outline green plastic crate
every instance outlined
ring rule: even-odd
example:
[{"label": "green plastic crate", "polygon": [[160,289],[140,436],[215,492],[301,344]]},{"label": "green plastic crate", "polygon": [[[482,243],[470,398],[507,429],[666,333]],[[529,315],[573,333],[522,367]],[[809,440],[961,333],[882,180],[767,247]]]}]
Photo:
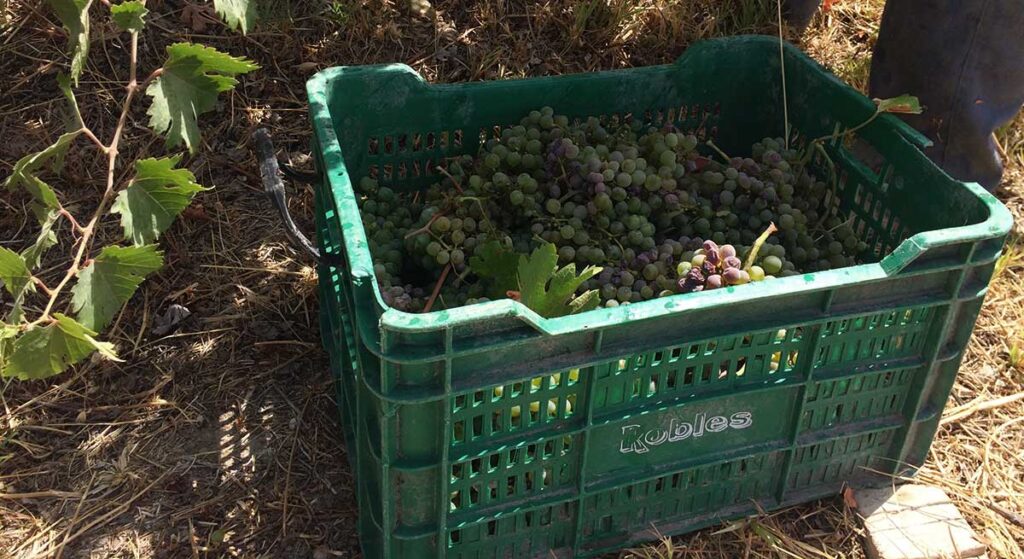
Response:
[{"label": "green plastic crate", "polygon": [[[918,151],[924,139],[894,117],[885,116],[856,132],[863,152],[873,152],[873,169],[836,142],[817,163],[836,169],[832,205],[853,218],[856,232],[872,246],[865,265],[680,296],[545,320],[515,301],[503,300],[426,314],[409,314],[387,308],[379,295],[351,183],[368,173],[399,189],[419,189],[438,179],[432,170],[448,156],[476,152],[482,142],[532,109],[547,105],[570,117],[639,118],[658,124],[666,122],[711,138],[727,152],[741,153],[764,135],[781,135],[783,124],[778,40],[765,37],[742,37],[696,43],[675,64],[589,74],[466,84],[430,85],[405,65],[346,67],[322,71],[307,84],[322,180],[317,190],[323,340],[331,355],[347,445],[357,481],[362,547],[371,558],[479,558],[591,556],[667,534],[681,533],[734,517],[834,494],[848,481],[891,483],[890,474],[910,475],[925,459],[1011,222],[1009,211],[977,185],[955,182]],[[875,110],[872,103],[788,44],[783,51],[792,128],[807,138],[862,124]],[[529,412],[531,402],[542,411],[553,404],[556,415]]]}]

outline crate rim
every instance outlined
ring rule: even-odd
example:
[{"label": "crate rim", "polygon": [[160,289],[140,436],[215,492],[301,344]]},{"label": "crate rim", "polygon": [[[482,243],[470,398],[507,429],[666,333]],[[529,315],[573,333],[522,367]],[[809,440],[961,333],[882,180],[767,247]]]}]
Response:
[{"label": "crate rim", "polygon": [[[777,297],[780,288],[788,295],[817,292],[850,285],[879,281],[896,275],[928,250],[947,245],[1001,237],[1011,231],[1013,220],[1011,213],[996,197],[977,183],[958,181],[939,169],[942,176],[965,190],[980,202],[988,214],[984,221],[955,227],[919,232],[906,239],[878,262],[798,275],[745,285],[738,292],[736,287],[670,296],[612,308],[600,308],[584,313],[553,318],[542,317],[518,301],[503,299],[426,313],[409,313],[389,307],[380,295],[362,222],[341,220],[343,242],[352,283],[370,286],[377,308],[382,310],[378,327],[402,333],[431,332],[498,318],[517,318],[545,335],[556,335],[628,324],[661,316]],[[392,72],[406,75],[418,88],[437,91],[458,91],[465,88],[500,87],[537,78],[432,84],[405,63],[338,66],[320,71],[306,82],[310,111],[334,204],[340,215],[359,215],[352,183],[328,105],[328,92],[335,80],[357,73],[372,72]],[[937,168],[920,150],[932,142],[900,119],[888,114],[875,120],[895,130],[900,139],[916,147],[913,152],[919,164]],[[782,41],[787,58],[818,67],[829,81],[841,88],[843,94],[856,97],[867,115],[874,111],[874,103],[842,81],[792,44]],[[780,43],[777,37],[749,35],[704,40],[692,44],[672,63],[645,67],[666,69],[682,64],[690,53],[697,50],[722,48],[733,41]],[[587,73],[601,75],[634,72],[638,67]],[[582,73],[544,77],[553,80]]]}]

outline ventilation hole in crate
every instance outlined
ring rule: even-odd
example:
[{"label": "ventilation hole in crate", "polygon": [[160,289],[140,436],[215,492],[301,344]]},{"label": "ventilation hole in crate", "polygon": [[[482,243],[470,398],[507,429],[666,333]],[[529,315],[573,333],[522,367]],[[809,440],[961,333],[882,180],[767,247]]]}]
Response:
[{"label": "ventilation hole in crate", "polygon": [[412,161],[412,176],[416,178],[423,176],[423,172],[422,167],[419,161]]},{"label": "ventilation hole in crate", "polygon": [[503,415],[501,410],[496,410],[492,412],[491,421],[491,432],[500,432],[504,430],[503,427],[502,417]]},{"label": "ventilation hole in crate", "polygon": [[656,374],[651,376],[650,381],[648,385],[647,396],[650,397],[654,396],[658,393],[660,377]]},{"label": "ventilation hole in crate", "polygon": [[717,125],[713,125],[710,129],[709,133],[709,137],[712,139],[717,138],[719,130]]},{"label": "ventilation hole in crate", "polygon": [[420,151],[423,146],[423,139],[421,133],[413,133],[411,137],[411,147],[410,145],[412,151]]},{"label": "ventilation hole in crate", "polygon": [[393,177],[393,173],[394,169],[393,165],[389,164],[385,164],[383,167],[383,179],[390,181]]},{"label": "ventilation hole in crate", "polygon": [[378,138],[374,137],[370,137],[367,144],[368,154],[371,155],[378,155],[380,146]]},{"label": "ventilation hole in crate", "polygon": [[406,134],[402,134],[396,137],[397,150],[401,152],[408,151],[410,147],[409,142],[409,136]]},{"label": "ventilation hole in crate", "polygon": [[703,365],[701,375],[701,382],[707,382],[711,380],[712,374],[712,366],[709,362]]},{"label": "ventilation hole in crate", "polygon": [[450,493],[450,510],[455,511],[462,507],[462,495],[461,490],[455,490]]},{"label": "ventilation hole in crate", "polygon": [[395,148],[395,144],[394,137],[389,135],[385,135],[383,141],[383,150],[385,154],[390,154],[394,153]]},{"label": "ventilation hole in crate", "polygon": [[461,530],[452,530],[449,534],[449,544],[451,545],[458,544],[461,540]]},{"label": "ventilation hole in crate", "polygon": [[380,173],[378,165],[370,165],[368,169],[368,176],[372,179],[379,179]]},{"label": "ventilation hole in crate", "polygon": [[731,360],[725,360],[720,364],[719,368],[718,379],[721,380],[728,378],[730,372]]},{"label": "ventilation hole in crate", "polygon": [[472,431],[471,438],[474,439],[479,437],[483,435],[483,416],[475,416],[472,421]]},{"label": "ventilation hole in crate", "polygon": [[678,370],[669,370],[666,376],[666,388],[669,390],[673,390],[677,387],[678,377]]},{"label": "ventilation hole in crate", "polygon": [[454,444],[465,443],[465,426],[463,421],[459,421],[454,423],[453,424],[452,438]]},{"label": "ventilation hole in crate", "polygon": [[510,429],[515,430],[520,428],[523,426],[523,422],[521,410],[521,406],[517,405],[511,408],[510,415]]},{"label": "ventilation hole in crate", "polygon": [[695,373],[695,368],[692,366],[686,368],[684,375],[683,384],[686,385],[692,385],[694,381]]},{"label": "ventilation hole in crate", "polygon": [[682,347],[674,347],[671,351],[671,357],[670,361],[674,362],[680,359],[682,355]]},{"label": "ventilation hole in crate", "polygon": [[438,146],[440,150],[447,151],[450,147],[450,133],[447,131],[441,131],[438,136]]},{"label": "ventilation hole in crate", "polygon": [[398,165],[398,178],[401,180],[408,178],[408,168],[407,163],[403,162]]}]

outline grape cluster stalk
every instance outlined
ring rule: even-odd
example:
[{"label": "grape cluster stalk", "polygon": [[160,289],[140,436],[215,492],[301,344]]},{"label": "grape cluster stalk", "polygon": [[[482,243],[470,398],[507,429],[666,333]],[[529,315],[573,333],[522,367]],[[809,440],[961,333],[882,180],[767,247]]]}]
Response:
[{"label": "grape cluster stalk", "polygon": [[612,125],[591,117],[577,123],[547,107],[529,112],[518,124],[501,129],[500,137],[487,140],[477,156],[464,155],[449,160],[440,180],[423,191],[401,191],[364,176],[357,186],[359,205],[384,303],[401,311],[422,312],[483,302],[506,294],[494,291],[494,279],[476,272],[471,261],[485,244],[495,241],[524,256],[545,242],[556,246],[559,265],[600,266],[603,271],[582,284],[579,291],[597,290],[603,307],[613,307],[676,294],[724,288],[786,276],[854,265],[868,248],[838,211],[827,202],[828,184],[814,173],[801,150],[785,148],[782,138],[766,138],[752,145],[749,157],[728,157],[713,145],[669,126],[651,127],[636,120]]}]

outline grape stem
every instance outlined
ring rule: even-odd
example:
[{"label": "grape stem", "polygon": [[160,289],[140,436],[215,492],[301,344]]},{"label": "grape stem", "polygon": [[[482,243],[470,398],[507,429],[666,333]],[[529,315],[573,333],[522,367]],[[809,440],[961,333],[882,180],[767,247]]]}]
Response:
[{"label": "grape stem", "polygon": [[745,263],[742,269],[748,272],[753,265],[760,249],[767,240],[769,236],[777,231],[777,227],[772,221],[767,228],[756,240],[753,245]]},{"label": "grape stem", "polygon": [[438,296],[442,286],[444,283],[452,267],[453,266],[449,263],[442,272],[431,294],[424,307],[423,312],[425,313],[429,312],[434,302]]},{"label": "grape stem", "polygon": [[457,180],[445,169],[439,166],[435,168],[438,171],[449,179],[450,179],[454,186],[457,191],[461,194],[465,193],[464,192],[458,180]]},{"label": "grape stem", "polygon": [[404,236],[404,240],[418,235],[424,233],[430,233],[430,227],[436,219],[444,215],[445,212],[441,211],[434,214],[423,227],[412,231],[408,233]]},{"label": "grape stem", "polygon": [[727,154],[714,143],[714,141],[710,139],[706,141],[706,145],[712,148],[718,155],[722,157],[725,163],[730,163],[731,159]]},{"label": "grape stem", "polygon": [[621,252],[625,253],[625,249],[614,235],[605,229],[603,228],[599,228],[600,231],[608,235],[609,239],[613,241],[619,248]]}]

